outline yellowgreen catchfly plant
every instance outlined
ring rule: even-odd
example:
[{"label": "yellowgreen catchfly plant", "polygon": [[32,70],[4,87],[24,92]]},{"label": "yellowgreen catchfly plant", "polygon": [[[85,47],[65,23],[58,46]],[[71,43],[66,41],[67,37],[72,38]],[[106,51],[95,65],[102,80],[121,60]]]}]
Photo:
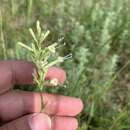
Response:
[{"label": "yellowgreen catchfly plant", "polygon": [[[54,43],[48,46],[43,48],[43,44],[45,40],[50,33],[50,31],[43,32],[39,21],[37,21],[36,26],[36,32],[35,34],[32,28],[29,29],[29,31],[33,39],[33,41],[30,46],[27,45],[21,42],[18,42],[18,44],[26,49],[27,49],[30,54],[31,60],[36,65],[37,69],[37,73],[38,77],[34,74],[33,74],[35,85],[36,83],[36,89],[37,87],[38,91],[42,92],[44,88],[45,77],[49,68],[57,64],[62,62],[67,59],[72,57],[72,54],[69,54],[64,57],[55,55],[57,49],[59,45],[58,43]],[[58,79],[52,79],[50,82],[52,85],[57,86],[58,84]],[[43,104],[42,102],[42,106],[43,108]],[[53,56],[54,58],[51,57]]]}]

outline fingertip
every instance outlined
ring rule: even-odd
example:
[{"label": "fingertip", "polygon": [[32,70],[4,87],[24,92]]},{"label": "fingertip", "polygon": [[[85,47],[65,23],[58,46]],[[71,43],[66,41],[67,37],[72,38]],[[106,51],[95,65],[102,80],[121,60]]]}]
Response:
[{"label": "fingertip", "polygon": [[72,130],[76,130],[78,127],[78,120],[75,118],[73,118],[69,121],[71,126]]},{"label": "fingertip", "polygon": [[63,69],[56,67],[51,67],[51,69],[50,67],[48,71],[45,79],[47,80],[58,79],[59,83],[59,84],[63,84],[66,79],[66,73]]},{"label": "fingertip", "polygon": [[77,98],[78,105],[77,105],[79,109],[78,113],[77,114],[81,112],[83,110],[84,106],[83,101],[79,98],[78,100]]},{"label": "fingertip", "polygon": [[[79,114],[83,109],[83,101],[82,103],[81,99],[73,97],[61,96],[51,95],[47,94],[48,99],[49,101],[47,107],[48,108],[47,112],[51,114],[55,113],[60,116],[68,115],[69,116],[75,116]],[[52,103],[49,103],[50,102]]]},{"label": "fingertip", "polygon": [[78,127],[78,122],[76,118],[70,117],[60,117],[56,116],[58,117],[53,117],[52,120],[52,129],[55,130],[62,130],[60,129],[69,130],[71,129],[72,130],[76,130]]},{"label": "fingertip", "polygon": [[[84,105],[81,99],[79,98],[72,98],[71,96],[71,104],[69,109],[71,110],[71,114],[70,112],[71,116],[76,116],[80,113],[82,112]],[[68,109],[68,111],[69,111],[69,110]]]}]

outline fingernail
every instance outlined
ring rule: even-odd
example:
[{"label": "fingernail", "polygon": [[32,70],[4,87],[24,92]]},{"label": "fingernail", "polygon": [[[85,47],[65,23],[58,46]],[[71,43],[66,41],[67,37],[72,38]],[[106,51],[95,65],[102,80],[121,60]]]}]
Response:
[{"label": "fingernail", "polygon": [[31,129],[32,130],[50,130],[51,128],[51,119],[49,118],[50,117],[42,113],[37,113],[35,114],[28,119],[28,123]]}]

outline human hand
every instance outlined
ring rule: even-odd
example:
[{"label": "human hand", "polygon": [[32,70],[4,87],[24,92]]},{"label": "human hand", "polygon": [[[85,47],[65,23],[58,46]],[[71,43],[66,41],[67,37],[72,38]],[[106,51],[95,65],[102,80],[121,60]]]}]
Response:
[{"label": "human hand", "polygon": [[[41,107],[41,99],[42,101],[40,94],[36,92],[29,92],[12,90],[10,89],[14,86],[13,85],[33,84],[33,79],[32,74],[35,68],[35,65],[29,62],[23,61],[0,61],[0,121],[1,127],[0,125],[0,130],[76,130],[78,126],[77,120],[73,117],[75,116],[79,113],[80,113],[83,107],[82,101],[79,99],[63,96],[44,93],[42,94],[43,98],[43,101],[45,105],[44,109],[44,113],[40,113]],[[66,77],[65,73],[62,69],[54,68],[50,68],[46,77],[47,81],[49,79],[57,78],[61,84],[62,83],[63,83]]]}]

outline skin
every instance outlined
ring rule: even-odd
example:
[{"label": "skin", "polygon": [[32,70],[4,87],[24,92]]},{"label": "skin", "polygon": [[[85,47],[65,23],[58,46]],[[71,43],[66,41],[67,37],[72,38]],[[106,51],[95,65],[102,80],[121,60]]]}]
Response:
[{"label": "skin", "polygon": [[[44,112],[40,114],[41,106],[41,98],[40,93],[36,92],[29,92],[12,90],[11,88],[15,85],[25,85],[29,84],[33,85],[33,80],[32,73],[36,72],[36,68],[35,65],[30,62],[24,61],[0,61],[0,125],[0,130],[34,130],[34,128],[31,128],[31,124],[35,125],[35,130],[76,130],[78,126],[77,120],[76,120],[75,116],[81,112],[83,108],[83,104],[81,100],[77,98],[64,96],[60,95],[55,95],[46,93],[42,93],[43,100],[45,105]],[[59,83],[63,84],[66,78],[66,76],[65,71],[59,68],[53,67],[51,68],[50,68],[46,76],[46,80],[50,80],[56,78],[58,79]],[[51,128],[46,124],[50,121],[48,120],[51,120],[50,124]]]}]

